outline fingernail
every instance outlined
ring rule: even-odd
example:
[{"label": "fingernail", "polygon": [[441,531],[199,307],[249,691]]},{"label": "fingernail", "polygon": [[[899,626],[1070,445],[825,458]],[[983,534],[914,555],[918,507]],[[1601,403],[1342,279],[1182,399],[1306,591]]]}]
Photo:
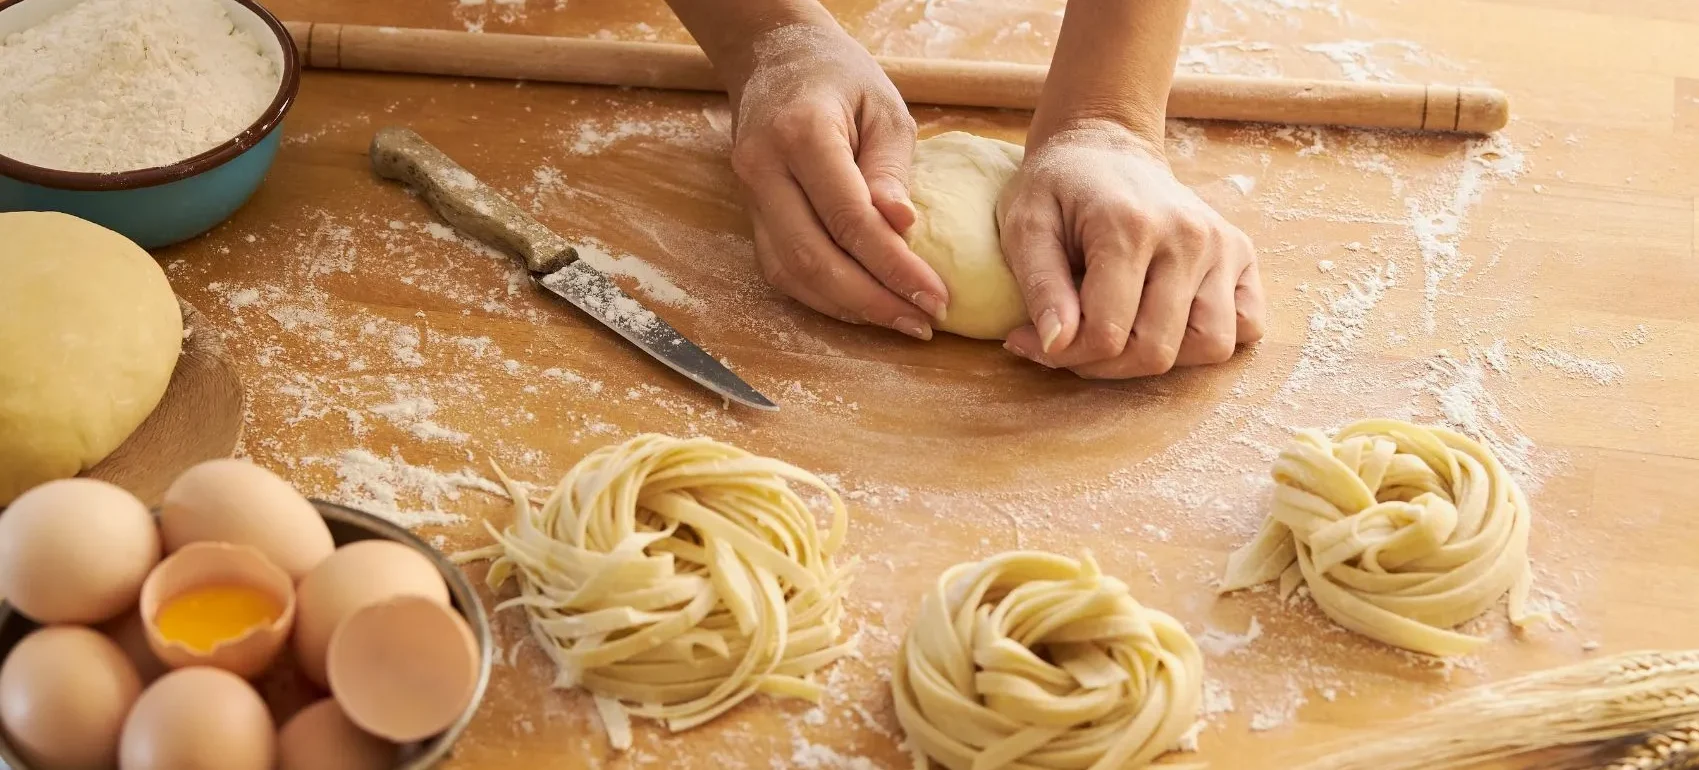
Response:
[{"label": "fingernail", "polygon": [[927,292],[915,292],[910,298],[914,304],[924,310],[937,321],[945,320],[947,309],[946,302],[938,295]]},{"label": "fingernail", "polygon": [[922,320],[906,316],[897,318],[893,323],[893,328],[903,333],[921,340],[932,340],[933,333],[931,327]]},{"label": "fingernail", "polygon": [[1044,353],[1049,353],[1052,346],[1063,330],[1057,312],[1053,309],[1045,309],[1037,320],[1036,326],[1041,342],[1041,348]]},{"label": "fingernail", "polygon": [[1055,368],[1043,354],[1035,354],[1024,347],[1011,342],[1005,342],[1004,348],[1008,351],[1022,358],[1033,362],[1048,368]]}]

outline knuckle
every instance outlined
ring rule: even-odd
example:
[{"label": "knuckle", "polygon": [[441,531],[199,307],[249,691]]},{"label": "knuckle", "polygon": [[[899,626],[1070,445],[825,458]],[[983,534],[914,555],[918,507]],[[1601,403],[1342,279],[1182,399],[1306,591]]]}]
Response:
[{"label": "knuckle", "polygon": [[912,135],[918,131],[918,125],[899,95],[894,94],[894,108],[886,112],[888,121],[893,128],[906,134]]},{"label": "knuckle", "polygon": [[1081,331],[1080,335],[1086,349],[1100,358],[1111,358],[1119,356],[1125,349],[1129,339],[1128,330],[1113,322],[1104,321],[1087,324]]},{"label": "knuckle", "polygon": [[1172,225],[1172,233],[1178,242],[1196,251],[1201,251],[1216,238],[1216,229],[1208,217],[1198,212],[1182,212],[1175,215]]},{"label": "knuckle", "polygon": [[754,141],[738,142],[731,151],[730,160],[733,171],[742,180],[747,182],[762,171],[767,165],[767,151]]},{"label": "knuckle", "polygon": [[1157,219],[1154,213],[1127,200],[1117,199],[1111,199],[1102,203],[1108,220],[1116,223],[1123,228],[1130,228],[1136,232],[1141,232],[1156,229]]},{"label": "knuckle", "polygon": [[877,296],[869,293],[853,292],[840,299],[853,315],[861,319],[860,323],[870,323],[890,328],[895,319],[893,314],[883,311]]},{"label": "knuckle", "polygon": [[1266,333],[1266,325],[1264,319],[1259,315],[1248,314],[1240,310],[1237,315],[1238,326],[1237,341],[1252,343],[1260,341]]},{"label": "knuckle", "polygon": [[1229,225],[1227,229],[1226,239],[1236,251],[1243,255],[1247,263],[1256,260],[1256,251],[1254,243],[1250,237],[1239,228]]},{"label": "knuckle", "polygon": [[1166,373],[1173,369],[1178,357],[1178,351],[1177,347],[1166,342],[1154,341],[1140,341],[1137,346],[1136,351],[1140,372],[1144,374],[1157,375]]},{"label": "knuckle", "polygon": [[784,109],[775,114],[771,121],[771,128],[775,137],[786,145],[794,144],[811,137],[817,130],[819,121],[813,111],[799,105]]},{"label": "knuckle", "polygon": [[778,268],[789,277],[807,284],[812,284],[820,277],[823,270],[822,260],[817,257],[804,237],[793,235],[786,238],[781,251],[777,256]]},{"label": "knuckle", "polygon": [[767,257],[759,260],[760,275],[765,283],[776,288],[783,289],[788,285],[790,276],[783,263],[777,259]]},{"label": "knuckle", "polygon": [[1067,285],[1059,272],[1048,270],[1035,270],[1024,275],[1021,280],[1020,284],[1026,296],[1042,296],[1052,294],[1060,291]]},{"label": "knuckle", "polygon": [[1017,241],[1032,234],[1041,232],[1046,229],[1047,218],[1019,200],[1012,200],[1001,218],[1000,226],[1004,235]]},{"label": "knuckle", "polygon": [[828,232],[839,244],[848,247],[861,230],[865,222],[861,212],[848,205],[838,205],[824,212],[821,219]]},{"label": "knuckle", "polygon": [[1140,248],[1147,239],[1142,237],[1138,232],[1122,228],[1111,228],[1095,234],[1084,245],[1084,264],[1089,268],[1102,262],[1133,261],[1138,255],[1148,250]]},{"label": "knuckle", "polygon": [[[896,263],[888,260],[874,259],[876,260],[860,260],[861,265],[881,284],[887,287],[897,287],[902,281],[901,271]],[[910,294],[914,292],[904,292]]]},{"label": "knuckle", "polygon": [[1212,331],[1195,333],[1194,342],[1199,348],[1199,354],[1210,363],[1220,363],[1229,360],[1232,356],[1236,347],[1236,337],[1231,331]]}]

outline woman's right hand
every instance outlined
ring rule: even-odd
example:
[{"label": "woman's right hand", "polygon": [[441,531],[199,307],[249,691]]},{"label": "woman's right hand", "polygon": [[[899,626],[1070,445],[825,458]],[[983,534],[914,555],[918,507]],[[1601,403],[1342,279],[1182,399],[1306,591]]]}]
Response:
[{"label": "woman's right hand", "polygon": [[793,23],[769,30],[758,36],[739,72],[726,72],[734,114],[732,165],[745,190],[753,221],[755,253],[765,280],[816,311],[850,322],[888,327],[920,339],[931,339],[933,319],[941,318],[949,298],[937,273],[909,249],[901,234],[915,222],[915,212],[908,195],[908,174],[915,142],[915,124],[897,90],[864,47],[830,21]]}]

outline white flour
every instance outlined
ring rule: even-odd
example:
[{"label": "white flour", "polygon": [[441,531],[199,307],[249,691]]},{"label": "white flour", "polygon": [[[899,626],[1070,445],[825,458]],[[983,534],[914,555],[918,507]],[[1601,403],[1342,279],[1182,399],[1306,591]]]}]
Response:
[{"label": "white flour", "polygon": [[1438,298],[1448,284],[1452,285],[1470,270],[1474,260],[1460,248],[1463,237],[1468,231],[1468,214],[1480,201],[1483,194],[1493,181],[1500,180],[1513,182],[1525,172],[1524,154],[1512,146],[1504,134],[1495,134],[1487,138],[1469,141],[1461,154],[1461,169],[1454,183],[1443,183],[1429,194],[1408,197],[1405,202],[1412,231],[1416,238],[1425,270],[1423,315],[1425,328],[1434,331]]},{"label": "white flour", "polygon": [[163,166],[197,155],[235,137],[259,118],[277,93],[281,72],[250,34],[234,25],[223,6],[214,0],[87,0],[37,26],[6,37],[0,47],[0,154],[31,164],[59,170],[108,173]]}]

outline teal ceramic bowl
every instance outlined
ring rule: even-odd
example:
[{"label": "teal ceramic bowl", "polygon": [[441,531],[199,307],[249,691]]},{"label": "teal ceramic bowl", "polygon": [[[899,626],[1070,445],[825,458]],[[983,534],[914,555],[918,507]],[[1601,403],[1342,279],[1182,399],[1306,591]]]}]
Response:
[{"label": "teal ceramic bowl", "polygon": [[[121,233],[145,248],[156,248],[192,238],[223,222],[249,199],[268,172],[279,146],[282,120],[296,98],[301,70],[295,47],[284,25],[253,0],[221,0],[235,24],[249,33],[280,66],[282,77],[277,93],[263,114],[242,133],[206,152],[171,165],[110,174],[61,171],[34,166],[0,155],[0,211],[57,211],[77,216]],[[0,0],[0,38],[36,25],[80,0]]]}]

